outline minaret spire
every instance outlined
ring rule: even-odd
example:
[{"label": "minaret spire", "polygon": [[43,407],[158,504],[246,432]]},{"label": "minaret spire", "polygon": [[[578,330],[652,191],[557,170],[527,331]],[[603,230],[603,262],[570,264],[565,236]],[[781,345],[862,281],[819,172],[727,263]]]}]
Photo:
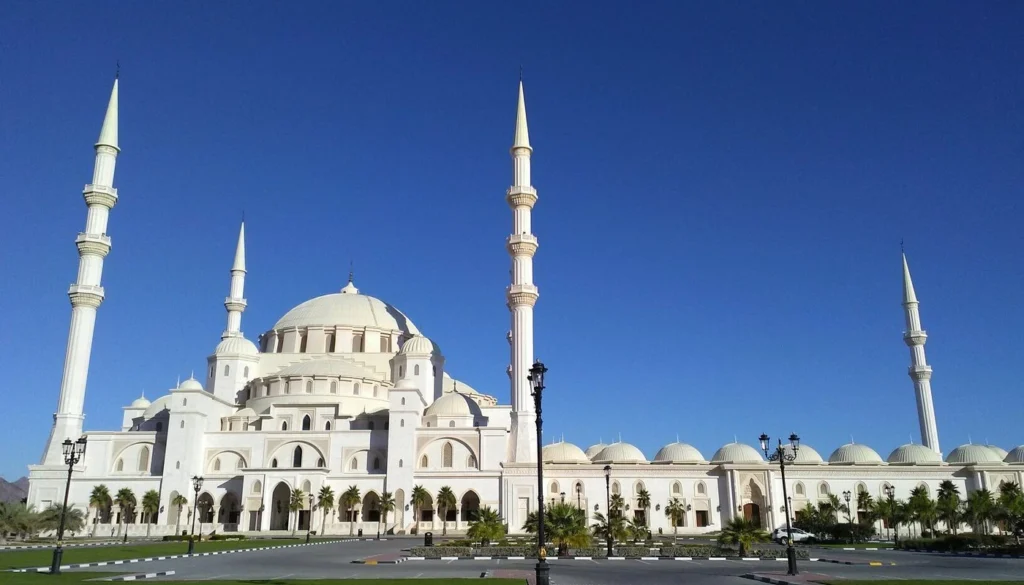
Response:
[{"label": "minaret spire", "polygon": [[910,348],[911,365],[907,371],[914,384],[922,444],[941,455],[930,383],[932,368],[927,364],[924,346],[927,340],[927,333],[922,329],[918,303],[905,253],[902,253],[903,273],[903,301],[906,329],[903,336],[906,344]]},{"label": "minaret spire", "polygon": [[506,199],[513,212],[512,234],[506,239],[506,246],[511,258],[512,269],[511,282],[506,292],[507,305],[511,313],[510,347],[511,351],[510,379],[511,385],[511,439],[509,443],[508,462],[536,463],[537,436],[535,426],[536,415],[531,395],[532,391],[527,377],[534,358],[533,308],[540,294],[533,282],[533,257],[538,247],[538,240],[532,233],[532,210],[537,200],[537,193],[531,183],[531,161],[532,149],[529,140],[523,84],[520,80],[519,87],[515,134],[511,153],[513,161],[513,185],[507,190]]},{"label": "minaret spire", "polygon": [[239,232],[233,264],[231,269],[230,292],[224,303],[227,311],[227,326],[222,335],[222,339],[230,337],[241,337],[241,318],[247,304],[244,294],[244,281],[246,272],[245,253],[245,224],[243,219]]},{"label": "minaret spire", "polygon": [[77,440],[82,433],[84,417],[84,402],[97,310],[105,298],[101,282],[104,259],[111,249],[111,243],[107,233],[109,212],[118,200],[117,190],[112,187],[117,156],[120,150],[118,143],[118,80],[115,78],[98,140],[96,144],[93,180],[82,191],[88,211],[84,230],[75,240],[79,256],[78,278],[68,291],[72,312],[57,411],[54,415],[54,423],[41,461],[43,465],[64,466],[64,461],[61,443],[66,439]]}]

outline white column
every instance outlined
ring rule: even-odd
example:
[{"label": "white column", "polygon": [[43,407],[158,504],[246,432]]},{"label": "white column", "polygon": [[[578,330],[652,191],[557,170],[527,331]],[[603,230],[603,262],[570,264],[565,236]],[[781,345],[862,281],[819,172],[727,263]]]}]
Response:
[{"label": "white column", "polygon": [[932,368],[927,364],[924,347],[927,340],[927,333],[922,329],[918,303],[905,254],[903,254],[903,274],[904,278],[903,303],[906,326],[903,338],[910,351],[911,365],[907,370],[914,384],[922,444],[941,455],[930,383]]}]

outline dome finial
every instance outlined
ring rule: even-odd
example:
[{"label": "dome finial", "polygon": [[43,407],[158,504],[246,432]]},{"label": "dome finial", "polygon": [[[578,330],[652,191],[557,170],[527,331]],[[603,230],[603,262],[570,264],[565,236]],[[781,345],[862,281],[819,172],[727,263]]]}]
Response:
[{"label": "dome finial", "polygon": [[350,258],[350,269],[348,277],[348,281],[346,285],[342,288],[341,293],[348,294],[358,294],[359,290],[355,286],[353,282],[354,278],[354,273],[353,262]]}]

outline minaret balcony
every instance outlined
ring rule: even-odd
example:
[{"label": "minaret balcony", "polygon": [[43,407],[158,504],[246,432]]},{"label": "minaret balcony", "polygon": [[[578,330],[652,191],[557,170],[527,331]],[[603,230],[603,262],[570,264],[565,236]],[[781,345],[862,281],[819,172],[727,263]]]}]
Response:
[{"label": "minaret balcony", "polygon": [[238,298],[226,297],[224,303],[225,306],[228,311],[244,311],[247,305],[246,299],[242,298]]},{"label": "minaret balcony", "polygon": [[86,184],[83,190],[83,195],[87,205],[101,205],[110,209],[116,204],[118,198],[117,191],[115,188],[102,185]]},{"label": "minaret balcony", "polygon": [[913,347],[914,346],[925,345],[928,336],[925,330],[917,330],[915,331],[904,331],[903,338],[907,346]]},{"label": "minaret balcony", "polygon": [[507,299],[510,307],[523,306],[533,306],[540,295],[536,286],[531,284],[515,284],[507,287]]},{"label": "minaret balcony", "polygon": [[509,252],[512,256],[522,256],[533,257],[539,245],[536,235],[531,234],[510,235],[506,241],[506,245]]},{"label": "minaret balcony", "polygon": [[80,255],[97,255],[104,258],[109,252],[111,248],[111,240],[109,236],[98,234],[79,233],[75,241],[77,247]]},{"label": "minaret balcony", "polygon": [[908,375],[914,380],[930,380],[932,376],[932,368],[927,365],[913,365],[908,368]]},{"label": "minaret balcony", "polygon": [[512,186],[507,190],[506,199],[508,203],[511,207],[526,207],[533,208],[538,198],[536,189],[530,186]]},{"label": "minaret balcony", "polygon": [[69,288],[68,293],[73,307],[82,306],[89,306],[95,308],[99,307],[104,298],[104,289],[100,286],[76,284],[72,284]]}]

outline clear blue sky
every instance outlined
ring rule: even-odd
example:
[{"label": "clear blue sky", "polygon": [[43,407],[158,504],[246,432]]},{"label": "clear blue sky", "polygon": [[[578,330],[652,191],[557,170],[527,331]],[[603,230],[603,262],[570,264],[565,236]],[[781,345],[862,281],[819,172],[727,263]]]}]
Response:
[{"label": "clear blue sky", "polygon": [[506,203],[518,70],[524,65],[538,202],[536,209],[537,355],[550,366],[545,431],[584,446],[620,435],[649,454],[678,436],[709,456],[725,442],[796,432],[825,455],[852,436],[883,454],[919,435],[900,305],[899,241],[905,237],[928,339],[940,438],[946,451],[972,438],[1010,447],[1020,443],[1024,268],[1024,108],[1024,6],[1016,2],[735,3],[237,2],[4,2],[0,7],[0,168],[5,208],[0,356],[4,374],[0,475],[15,478],[39,458],[56,406],[70,312],[65,292],[78,266],[73,239],[85,224],[81,187],[91,179],[93,152],[117,59],[121,64],[120,157],[115,181],[121,195],[108,226],[114,245],[102,275],[108,298],[100,309],[86,402],[86,429],[117,429],[122,407],[143,392],[155,399],[193,369],[201,373],[225,323],[224,300],[239,219],[245,211],[249,246],[244,331],[253,339],[293,305],[343,287],[352,258],[358,287],[397,306],[442,347],[453,375],[508,402],[505,288],[509,264],[503,242],[512,224]]}]

